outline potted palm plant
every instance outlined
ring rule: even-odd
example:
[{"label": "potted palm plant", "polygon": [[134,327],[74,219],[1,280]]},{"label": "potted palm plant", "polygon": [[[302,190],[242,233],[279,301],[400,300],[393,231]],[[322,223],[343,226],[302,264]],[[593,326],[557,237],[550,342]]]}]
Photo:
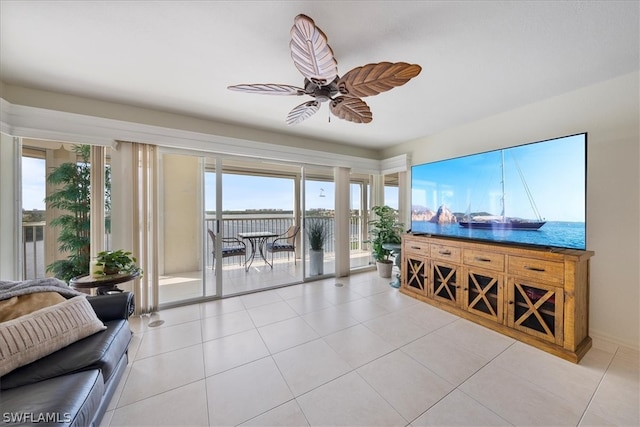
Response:
[{"label": "potted palm plant", "polygon": [[50,222],[51,227],[60,227],[58,239],[60,253],[67,254],[67,259],[58,259],[46,267],[46,271],[53,274],[57,278],[68,282],[71,278],[86,274],[89,265],[90,253],[90,227],[89,223],[90,205],[90,166],[89,162],[90,146],[86,145],[73,146],[77,161],[64,163],[51,170],[47,177],[47,183],[54,187],[54,191],[45,198],[47,209],[54,208],[60,210],[60,214]]},{"label": "potted palm plant", "polygon": [[369,241],[372,245],[372,252],[380,277],[390,278],[393,266],[393,262],[389,258],[391,250],[386,249],[382,246],[387,243],[392,243],[397,244],[401,243],[401,234],[403,231],[403,224],[398,222],[398,214],[396,210],[386,205],[384,206],[375,206],[371,209],[375,217],[369,221],[370,231],[370,239]]},{"label": "potted palm plant", "polygon": [[[60,214],[51,220],[50,225],[60,229],[57,239],[60,253],[68,254],[66,259],[58,259],[47,266],[46,271],[53,274],[57,278],[68,282],[73,278],[87,274],[90,263],[90,212],[91,208],[90,185],[90,159],[91,147],[87,145],[76,145],[72,147],[78,161],[64,163],[52,169],[47,178],[47,183],[54,188],[51,194],[45,198],[47,209],[54,208],[60,210]],[[105,206],[108,210],[110,206],[110,190],[111,174],[108,167],[105,171]],[[110,229],[110,222],[108,218],[105,223],[108,232]]]},{"label": "potted palm plant", "polygon": [[311,276],[323,274],[323,252],[324,244],[328,236],[325,222],[319,219],[309,220],[306,232],[309,240],[310,250],[309,248],[310,267],[310,271],[309,273]]}]

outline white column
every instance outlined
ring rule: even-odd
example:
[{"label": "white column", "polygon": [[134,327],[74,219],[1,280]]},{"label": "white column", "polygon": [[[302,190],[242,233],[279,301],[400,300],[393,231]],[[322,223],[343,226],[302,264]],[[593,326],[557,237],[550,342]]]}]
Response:
[{"label": "white column", "polygon": [[157,207],[163,214],[162,233],[163,243],[159,248],[159,253],[163,254],[162,274],[170,275],[183,272],[197,271],[201,269],[202,253],[202,217],[203,213],[202,188],[203,175],[200,157],[167,153],[162,156],[162,172],[159,176],[162,183],[159,195],[163,201],[162,205]]},{"label": "white column", "polygon": [[342,277],[348,276],[350,272],[350,251],[349,240],[350,232],[349,228],[350,224],[350,169],[342,167],[334,167],[335,195],[335,234],[334,238],[335,248],[335,277]]}]

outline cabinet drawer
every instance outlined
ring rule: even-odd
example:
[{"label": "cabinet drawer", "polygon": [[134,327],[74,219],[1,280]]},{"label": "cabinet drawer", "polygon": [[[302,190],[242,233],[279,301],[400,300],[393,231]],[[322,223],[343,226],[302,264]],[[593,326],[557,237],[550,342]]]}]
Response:
[{"label": "cabinet drawer", "polygon": [[564,263],[555,261],[549,261],[523,257],[510,256],[508,262],[509,274],[551,283],[560,284],[564,284]]},{"label": "cabinet drawer", "polygon": [[423,256],[429,256],[429,244],[423,241],[408,239],[404,239],[403,246],[402,250],[407,253],[419,254]]},{"label": "cabinet drawer", "polygon": [[457,247],[453,246],[432,244],[430,246],[430,257],[433,259],[445,260],[453,262],[459,263],[461,258],[461,249]]},{"label": "cabinet drawer", "polygon": [[474,266],[496,271],[504,272],[505,261],[505,255],[491,252],[477,251],[476,250],[464,249],[463,252],[463,263],[468,266]]}]

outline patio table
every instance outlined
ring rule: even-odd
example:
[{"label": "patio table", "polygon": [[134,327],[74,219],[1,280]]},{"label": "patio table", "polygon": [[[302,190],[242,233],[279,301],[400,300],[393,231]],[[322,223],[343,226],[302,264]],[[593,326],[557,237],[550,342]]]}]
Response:
[{"label": "patio table", "polygon": [[268,231],[261,231],[257,232],[246,232],[238,233],[238,236],[241,238],[249,241],[251,246],[251,252],[250,256],[246,259],[245,264],[245,271],[248,271],[255,257],[257,252],[258,252],[264,261],[272,268],[272,264],[268,261],[266,256],[264,252],[264,248],[266,243],[269,238],[277,237],[279,234]]}]

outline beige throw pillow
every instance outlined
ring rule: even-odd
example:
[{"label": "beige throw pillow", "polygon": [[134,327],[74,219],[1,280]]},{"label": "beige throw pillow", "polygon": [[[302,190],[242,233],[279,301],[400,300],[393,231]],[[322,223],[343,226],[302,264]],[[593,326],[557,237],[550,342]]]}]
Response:
[{"label": "beige throw pillow", "polygon": [[0,377],[19,367],[30,363],[54,352],[70,344],[106,328],[103,323],[99,320],[90,304],[84,296],[77,296],[52,306],[41,309],[15,319],[0,323]]},{"label": "beige throw pillow", "polygon": [[63,302],[66,300],[63,296],[56,292],[38,292],[29,294],[17,296],[4,300],[0,301],[0,322],[8,321],[41,309],[47,307]]}]

